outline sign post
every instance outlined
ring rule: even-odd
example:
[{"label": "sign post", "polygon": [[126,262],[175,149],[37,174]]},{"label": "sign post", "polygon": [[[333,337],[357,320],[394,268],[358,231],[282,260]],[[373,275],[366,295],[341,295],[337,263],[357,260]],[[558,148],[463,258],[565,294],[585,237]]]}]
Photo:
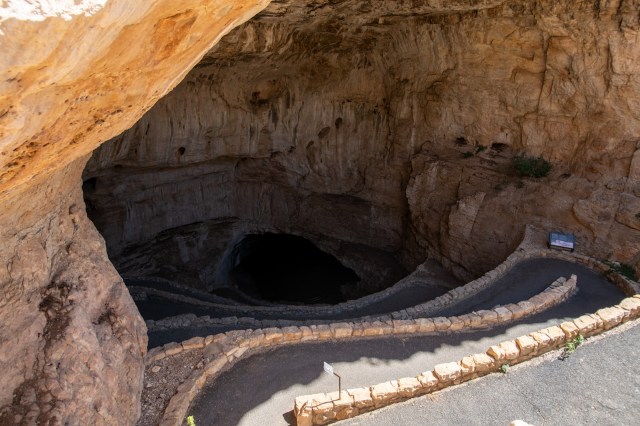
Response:
[{"label": "sign post", "polygon": [[338,378],[339,393],[338,396],[339,400],[341,397],[341,376],[334,372],[333,367],[329,364],[325,362],[324,363],[324,370],[327,374],[335,376]]}]

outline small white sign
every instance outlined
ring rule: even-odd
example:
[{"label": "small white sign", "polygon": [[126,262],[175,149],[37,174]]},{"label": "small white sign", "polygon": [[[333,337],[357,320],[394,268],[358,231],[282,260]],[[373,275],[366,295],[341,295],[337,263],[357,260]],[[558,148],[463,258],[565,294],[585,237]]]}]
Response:
[{"label": "small white sign", "polygon": [[329,364],[325,362],[324,363],[324,370],[327,374],[332,375],[334,374],[333,367]]},{"label": "small white sign", "polygon": [[558,240],[553,240],[551,241],[551,245],[554,246],[566,248],[573,248],[574,246],[574,244],[572,242],[564,241],[557,239]]}]

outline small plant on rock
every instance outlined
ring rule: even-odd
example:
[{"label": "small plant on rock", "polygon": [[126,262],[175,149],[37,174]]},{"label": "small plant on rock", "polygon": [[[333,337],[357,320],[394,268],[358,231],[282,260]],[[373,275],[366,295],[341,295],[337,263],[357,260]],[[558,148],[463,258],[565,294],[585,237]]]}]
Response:
[{"label": "small plant on rock", "polygon": [[516,171],[521,177],[530,177],[539,178],[546,177],[550,172],[552,167],[550,163],[541,157],[536,157],[516,156],[513,160],[513,164]]},{"label": "small plant on rock", "polygon": [[634,268],[630,265],[625,263],[612,261],[604,261],[610,268],[610,272],[616,272],[633,281],[637,281],[638,277],[637,276]]},{"label": "small plant on rock", "polygon": [[466,153],[465,151],[463,155],[464,157],[465,158],[469,158],[474,156],[474,154],[470,151],[466,151]]},{"label": "small plant on rock", "polygon": [[508,373],[510,366],[508,363],[504,363],[506,364],[502,364],[499,370],[501,373],[506,374]]},{"label": "small plant on rock", "polygon": [[476,154],[477,154],[486,150],[486,147],[483,145],[478,145],[476,148]]},{"label": "small plant on rock", "polygon": [[194,416],[188,416],[187,419],[187,425],[190,426],[196,426],[196,425],[195,421]]},{"label": "small plant on rock", "polygon": [[584,342],[584,337],[580,334],[575,338],[571,340],[566,342],[565,346],[562,353],[559,358],[563,360],[567,359],[577,348],[580,345]]}]

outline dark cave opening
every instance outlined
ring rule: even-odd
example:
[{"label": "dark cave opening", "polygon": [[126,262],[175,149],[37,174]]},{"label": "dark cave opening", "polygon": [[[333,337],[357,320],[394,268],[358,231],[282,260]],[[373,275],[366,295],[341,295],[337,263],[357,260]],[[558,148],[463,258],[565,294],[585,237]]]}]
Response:
[{"label": "dark cave opening", "polygon": [[311,242],[302,237],[286,234],[265,233],[246,236],[234,249],[235,266],[230,271],[231,278],[239,289],[245,293],[257,298],[273,302],[312,304],[333,304],[346,301],[351,289],[360,279],[354,271],[344,266],[333,256],[321,250]]}]

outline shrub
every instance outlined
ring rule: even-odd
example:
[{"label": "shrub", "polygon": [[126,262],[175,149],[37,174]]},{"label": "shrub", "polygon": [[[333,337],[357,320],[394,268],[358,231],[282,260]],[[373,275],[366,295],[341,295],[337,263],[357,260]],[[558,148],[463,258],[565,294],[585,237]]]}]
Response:
[{"label": "shrub", "polygon": [[637,281],[637,276],[634,268],[630,265],[625,263],[619,262],[605,261],[604,263],[608,265],[611,271],[618,273],[633,281]]},{"label": "shrub", "polygon": [[550,163],[541,157],[534,157],[518,156],[514,158],[513,163],[514,167],[519,175],[523,177],[530,177],[539,178],[546,177],[550,172],[552,167]]},{"label": "shrub", "polygon": [[464,158],[469,158],[474,156],[474,155],[471,151],[467,151],[463,154]]}]

